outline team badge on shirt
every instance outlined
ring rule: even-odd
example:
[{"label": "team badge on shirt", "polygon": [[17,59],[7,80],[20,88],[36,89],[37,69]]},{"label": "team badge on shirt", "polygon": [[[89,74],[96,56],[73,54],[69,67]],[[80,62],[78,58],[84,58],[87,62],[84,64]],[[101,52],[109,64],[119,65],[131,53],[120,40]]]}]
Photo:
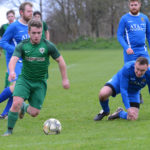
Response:
[{"label": "team badge on shirt", "polygon": [[39,50],[42,55],[45,51],[45,48],[40,48]]},{"label": "team badge on shirt", "polygon": [[145,18],[141,17],[141,21],[144,21],[144,19]]},{"label": "team badge on shirt", "polygon": [[146,82],[146,79],[142,79],[142,82]]}]

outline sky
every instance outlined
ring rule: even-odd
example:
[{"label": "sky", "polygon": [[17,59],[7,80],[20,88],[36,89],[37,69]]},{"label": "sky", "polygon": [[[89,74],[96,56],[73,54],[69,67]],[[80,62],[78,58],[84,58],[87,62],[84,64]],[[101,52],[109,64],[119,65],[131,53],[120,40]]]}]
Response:
[{"label": "sky", "polygon": [[7,23],[6,13],[9,9],[5,7],[0,7],[1,14],[0,17],[0,26],[5,23]]}]

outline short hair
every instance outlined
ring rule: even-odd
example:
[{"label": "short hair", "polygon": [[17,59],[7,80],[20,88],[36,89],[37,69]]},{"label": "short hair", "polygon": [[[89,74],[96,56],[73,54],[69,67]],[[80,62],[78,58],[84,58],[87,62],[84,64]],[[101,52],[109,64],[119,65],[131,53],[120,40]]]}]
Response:
[{"label": "short hair", "polygon": [[42,22],[39,20],[31,19],[28,23],[28,29],[30,32],[31,28],[32,27],[42,28]]},{"label": "short hair", "polygon": [[6,16],[8,16],[11,12],[14,16],[15,14],[14,10],[10,10],[6,12]]},{"label": "short hair", "polygon": [[35,11],[33,14],[33,16],[38,15],[42,16],[40,11]]},{"label": "short hair", "polygon": [[137,2],[141,3],[141,0],[128,0],[130,4],[132,2]]},{"label": "short hair", "polygon": [[140,57],[136,59],[136,63],[137,62],[141,65],[145,65],[145,63],[148,67],[149,64],[148,59],[144,57]]},{"label": "short hair", "polygon": [[21,4],[19,8],[19,11],[23,11],[24,12],[26,4],[27,5],[28,5],[32,7],[33,7],[33,4],[29,2],[25,2]]}]

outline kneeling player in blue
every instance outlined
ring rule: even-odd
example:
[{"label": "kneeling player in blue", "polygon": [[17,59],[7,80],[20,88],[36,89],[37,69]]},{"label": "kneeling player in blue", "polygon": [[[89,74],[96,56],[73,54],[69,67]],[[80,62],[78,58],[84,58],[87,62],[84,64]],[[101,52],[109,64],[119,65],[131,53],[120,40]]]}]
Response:
[{"label": "kneeling player in blue", "polygon": [[140,104],[140,98],[139,93],[141,89],[148,85],[149,89],[149,94],[150,92],[150,69],[148,68],[148,64],[149,64],[147,59],[143,57],[139,57],[136,61],[132,61],[128,63],[125,64],[123,68],[106,83],[104,87],[100,90],[99,95],[99,101],[102,108],[102,109],[99,114],[95,116],[94,120],[97,121],[102,120],[105,116],[109,115],[110,111],[109,104],[109,97],[111,96],[115,97],[117,94],[121,93],[122,99],[127,112],[122,109],[124,108],[118,108],[117,111],[108,117],[108,120],[111,120],[119,118],[130,120],[136,120],[138,117],[139,108]]}]

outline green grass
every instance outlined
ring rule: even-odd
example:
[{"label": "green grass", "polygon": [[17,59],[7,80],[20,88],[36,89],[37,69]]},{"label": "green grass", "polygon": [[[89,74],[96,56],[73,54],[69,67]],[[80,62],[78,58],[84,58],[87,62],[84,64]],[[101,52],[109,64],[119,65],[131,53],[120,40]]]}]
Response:
[{"label": "green grass", "polygon": [[[47,95],[43,107],[39,116],[35,118],[30,117],[27,113],[23,120],[19,120],[15,126],[13,135],[9,137],[0,137],[0,150],[4,150],[8,149],[15,150],[91,150],[148,150],[150,146],[149,140],[150,136],[150,130],[149,126],[150,122],[150,109],[149,95],[146,88],[142,90],[144,100],[144,104],[141,107],[138,121],[129,121],[123,120],[107,121],[107,118],[99,122],[94,122],[93,117],[99,112],[100,108],[98,100],[98,96],[99,90],[105,83],[108,80],[122,67],[123,63],[122,49],[117,50],[95,50],[61,51],[61,52],[65,59],[68,67],[68,75],[70,80],[71,88],[68,90],[64,90],[61,85],[61,78],[58,67],[56,62],[52,61],[51,65],[49,69],[50,77],[48,80],[48,86]],[[45,135],[42,130],[42,124],[49,118],[57,118],[62,123],[62,132],[58,135]],[[110,104],[111,112],[114,112],[118,106],[123,106],[121,96],[119,95],[115,98],[110,98]],[[0,74],[0,83],[1,81],[0,90],[2,91],[4,84],[5,65],[4,56],[2,56],[0,60],[1,67]],[[0,120],[0,134],[2,134],[6,131],[7,120]],[[0,106],[0,110],[2,110],[5,104],[3,102]]]},{"label": "green grass", "polygon": [[81,37],[76,40],[71,42],[61,43],[57,44],[57,46],[59,49],[68,50],[68,49],[70,50],[87,49],[91,50],[92,49],[99,49],[97,50],[102,49],[120,49],[121,47],[121,46],[117,40],[116,38],[110,38],[106,39],[102,38],[93,38],[95,39],[88,37]]}]

